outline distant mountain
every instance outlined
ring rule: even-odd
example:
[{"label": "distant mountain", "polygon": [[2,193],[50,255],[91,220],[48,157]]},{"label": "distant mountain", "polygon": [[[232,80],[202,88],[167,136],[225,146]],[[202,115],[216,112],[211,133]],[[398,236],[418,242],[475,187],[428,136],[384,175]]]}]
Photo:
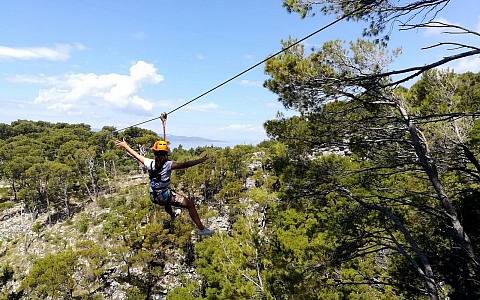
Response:
[{"label": "distant mountain", "polygon": [[[221,143],[228,143],[229,141],[220,140],[208,139],[200,137],[180,136],[167,134],[167,141],[174,142],[197,142],[204,143],[204,142],[208,143],[212,142]],[[95,128],[91,128],[92,132],[97,132],[101,131],[101,129]],[[163,137],[163,133],[156,133],[161,137]]]},{"label": "distant mountain", "polygon": [[228,142],[226,141],[218,140],[208,139],[200,137],[196,137],[182,136],[171,135],[167,134],[167,141],[174,142]]}]

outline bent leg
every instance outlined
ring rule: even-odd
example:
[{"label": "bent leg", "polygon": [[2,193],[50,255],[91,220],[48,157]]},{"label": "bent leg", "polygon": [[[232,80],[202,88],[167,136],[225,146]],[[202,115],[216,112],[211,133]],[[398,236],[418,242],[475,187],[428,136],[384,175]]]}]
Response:
[{"label": "bent leg", "polygon": [[174,211],[173,213],[172,207],[170,203],[166,203],[168,204],[165,204],[164,208],[167,213],[171,216],[174,216]]},{"label": "bent leg", "polygon": [[185,198],[182,203],[181,205],[182,207],[187,209],[191,218],[196,225],[198,229],[202,229],[205,227],[204,226],[201,221],[195,206],[193,202]]}]

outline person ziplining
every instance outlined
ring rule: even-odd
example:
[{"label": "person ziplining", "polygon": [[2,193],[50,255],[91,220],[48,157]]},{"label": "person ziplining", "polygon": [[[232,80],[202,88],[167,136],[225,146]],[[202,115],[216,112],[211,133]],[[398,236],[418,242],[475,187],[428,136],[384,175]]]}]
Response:
[{"label": "person ziplining", "polygon": [[170,221],[175,221],[176,215],[171,206],[187,209],[192,220],[198,228],[198,233],[200,236],[211,235],[215,232],[204,226],[200,219],[194,203],[188,199],[175,193],[170,187],[171,170],[188,168],[204,162],[209,158],[206,155],[198,159],[179,163],[168,159],[169,153],[168,145],[166,139],[165,124],[167,114],[163,113],[160,118],[162,120],[164,133],[164,141],[160,140],[155,142],[152,148],[154,155],[154,159],[147,158],[139,154],[128,145],[125,140],[116,140],[115,145],[120,148],[124,149],[136,159],[145,166],[149,173],[150,185],[150,198],[153,203],[164,207],[166,212],[170,215]]},{"label": "person ziplining", "polygon": [[[163,113],[161,116],[132,125],[115,131],[117,133],[131,127],[137,126],[154,120],[160,118],[163,124],[164,137],[164,141],[157,141],[152,148],[155,158],[154,160],[143,157],[129,147],[125,140],[122,141],[116,140],[116,146],[124,149],[133,156],[147,168],[150,176],[150,193],[152,201],[157,204],[164,206],[166,211],[170,214],[172,221],[176,217],[172,210],[172,206],[186,208],[189,212],[190,216],[198,228],[199,235],[212,235],[214,232],[203,225],[193,202],[185,198],[181,202],[179,196],[170,187],[170,177],[172,169],[177,169],[188,168],[206,161],[209,157],[205,156],[199,159],[180,163],[168,160],[169,150],[166,140],[165,125],[167,113]],[[276,56],[299,44],[303,41],[363,9],[367,8],[375,4],[376,0],[361,0],[362,7],[356,9],[335,20],[301,39],[289,45],[272,55],[241,72],[200,95],[172,110],[168,114],[172,113],[228,83]]]}]

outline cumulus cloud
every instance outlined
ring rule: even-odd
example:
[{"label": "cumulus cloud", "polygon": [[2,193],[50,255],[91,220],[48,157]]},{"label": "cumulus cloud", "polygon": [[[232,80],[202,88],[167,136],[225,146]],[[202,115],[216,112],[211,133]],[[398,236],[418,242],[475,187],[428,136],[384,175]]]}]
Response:
[{"label": "cumulus cloud", "polygon": [[[58,61],[62,61],[66,60],[70,58],[70,53],[74,47],[68,44],[57,44],[53,47],[8,47],[0,46],[0,58],[9,59],[32,60],[43,60]],[[86,48],[86,47],[80,44],[75,45],[75,49],[82,50]]]},{"label": "cumulus cloud", "polygon": [[42,75],[36,77],[26,76],[16,76],[10,79],[10,81],[17,82],[36,83],[46,85],[48,88],[40,90],[38,95],[35,99],[33,103],[45,105],[48,109],[53,110],[67,111],[76,108],[80,108],[88,105],[101,106],[105,106],[123,109],[133,113],[150,112],[154,107],[153,103],[137,95],[138,90],[145,84],[157,84],[163,80],[163,76],[157,73],[157,69],[151,64],[141,61],[139,61],[130,67],[129,75],[115,74],[115,73],[99,75],[92,73],[71,73],[61,76],[50,77]]}]

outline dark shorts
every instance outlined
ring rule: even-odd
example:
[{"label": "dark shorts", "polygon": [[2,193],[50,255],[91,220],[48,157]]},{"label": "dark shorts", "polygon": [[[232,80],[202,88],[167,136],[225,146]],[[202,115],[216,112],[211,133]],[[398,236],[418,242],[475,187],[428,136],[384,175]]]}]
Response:
[{"label": "dark shorts", "polygon": [[159,190],[155,190],[152,192],[150,192],[150,198],[153,203],[163,206],[167,205],[171,205],[177,207],[182,207],[183,197],[176,194],[173,190],[169,189],[168,192],[169,196],[165,199],[162,195],[162,192]]}]

